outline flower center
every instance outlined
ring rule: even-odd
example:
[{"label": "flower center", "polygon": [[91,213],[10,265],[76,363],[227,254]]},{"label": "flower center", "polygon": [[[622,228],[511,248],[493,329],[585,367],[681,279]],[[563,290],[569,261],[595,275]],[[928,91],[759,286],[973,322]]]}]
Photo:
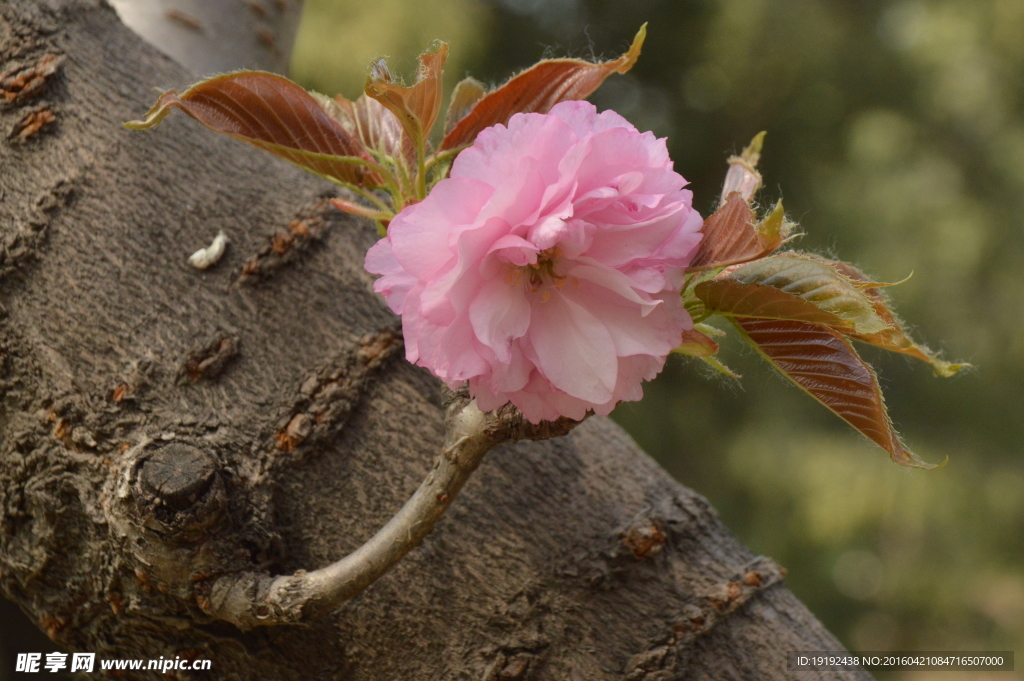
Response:
[{"label": "flower center", "polygon": [[537,255],[537,260],[536,264],[530,264],[525,266],[529,274],[529,280],[534,290],[544,283],[545,275],[556,282],[558,286],[566,277],[558,275],[554,272],[554,266],[556,261],[562,254],[562,249],[556,246],[551,248],[540,251]]},{"label": "flower center", "polygon": [[[567,282],[567,276],[555,273],[555,267],[563,253],[560,247],[556,246],[537,252],[537,263],[518,266],[509,262],[505,282],[512,286],[522,286],[525,273],[529,286],[529,293],[540,293],[540,302],[547,302],[551,297],[551,289],[544,284],[553,283],[555,288],[562,288]],[[571,282],[575,287],[580,285],[579,279],[572,277]],[[543,287],[547,290],[540,291]]]}]

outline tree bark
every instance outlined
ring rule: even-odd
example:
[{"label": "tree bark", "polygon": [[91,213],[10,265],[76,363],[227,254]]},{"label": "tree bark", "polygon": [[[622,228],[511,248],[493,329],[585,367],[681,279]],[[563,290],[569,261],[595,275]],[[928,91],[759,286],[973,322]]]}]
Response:
[{"label": "tree bark", "polygon": [[[0,510],[0,586],[55,642],[107,658],[206,658],[214,672],[176,672],[181,679],[628,679],[632,680],[793,678],[785,656],[789,650],[838,650],[842,648],[781,583],[783,570],[739,545],[704,499],[675,482],[608,419],[591,418],[564,438],[499,447],[488,456],[436,530],[400,564],[353,601],[306,624],[243,631],[208,616],[211,579],[262,570],[272,575],[325,566],[355,548],[387,521],[417,486],[441,448],[444,432],[440,386],[429,374],[404,362],[396,319],[373,293],[361,260],[376,231],[329,208],[330,185],[175,115],[152,133],[130,133],[118,125],[146,111],[157,87],[185,87],[196,78],[123,27],[110,7],[87,0],[0,0],[0,151]],[[190,267],[185,259],[222,229],[232,240],[222,261],[204,272]],[[870,678],[863,672],[806,672],[800,678]]]},{"label": "tree bark", "polygon": [[286,75],[302,7],[302,0],[110,0],[124,23],[159,49],[193,72],[205,76],[241,68],[266,70]]}]

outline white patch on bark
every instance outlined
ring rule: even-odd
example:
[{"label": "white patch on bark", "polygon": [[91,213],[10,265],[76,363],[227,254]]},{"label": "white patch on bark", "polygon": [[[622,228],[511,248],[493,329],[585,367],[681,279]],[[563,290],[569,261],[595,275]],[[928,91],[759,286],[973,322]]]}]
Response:
[{"label": "white patch on bark", "polygon": [[224,254],[228,239],[223,231],[219,231],[209,247],[203,248],[198,250],[191,255],[188,260],[190,264],[198,269],[203,270],[217,263]]}]

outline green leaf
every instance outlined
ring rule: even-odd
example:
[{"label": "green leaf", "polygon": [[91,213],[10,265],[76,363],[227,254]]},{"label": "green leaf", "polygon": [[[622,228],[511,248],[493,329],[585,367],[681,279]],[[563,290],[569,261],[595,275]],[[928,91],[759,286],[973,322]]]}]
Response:
[{"label": "green leaf", "polygon": [[485,95],[446,133],[439,147],[441,151],[457,148],[472,143],[481,130],[497,124],[506,124],[513,114],[533,112],[546,113],[556,104],[563,101],[584,99],[592,93],[613,73],[624,73],[630,70],[639,57],[646,34],[646,22],[637,33],[629,50],[617,59],[596,64],[578,59],[553,59],[541,61]]},{"label": "green leaf", "polygon": [[743,377],[736,373],[717,358],[709,356],[710,357],[699,357],[699,359],[714,369],[718,372],[723,374],[728,377],[738,381]]},{"label": "green leaf", "polygon": [[709,336],[726,336],[725,332],[706,324],[696,323],[693,330],[684,331],[681,345],[672,351],[673,353],[695,358],[705,363],[717,371],[729,377],[738,381],[741,377],[715,357],[719,349],[718,344]]},{"label": "green leaf", "polygon": [[286,78],[266,72],[243,71],[210,78],[194,85],[181,94],[171,90],[162,94],[143,120],[124,123],[130,129],[140,130],[155,127],[169,114],[172,107],[177,107],[208,128],[256,146],[327,179],[359,185],[375,185],[377,180],[362,144],[327,113],[312,95]]},{"label": "green leaf", "polygon": [[486,88],[484,84],[471,77],[467,77],[458,83],[453,92],[445,118],[444,131],[446,135],[454,128],[457,123],[463,119],[486,93]]},{"label": "green leaf", "polygon": [[698,284],[693,290],[708,311],[725,315],[787,320],[824,324],[848,333],[873,334],[886,330],[890,327],[876,312],[872,300],[849,279],[828,262],[808,256],[791,252],[768,257],[743,265],[728,268],[714,279]]},{"label": "green leaf", "polygon": [[734,322],[749,343],[786,377],[856,429],[888,452],[895,463],[904,466],[931,469],[938,466],[921,461],[902,444],[891,423],[876,376],[841,333],[822,325],[790,321],[758,319],[738,317]]},{"label": "green leaf", "polygon": [[875,333],[858,333],[850,334],[851,338],[891,351],[909,355],[930,364],[936,375],[943,377],[952,377],[961,370],[972,366],[967,362],[952,363],[941,359],[935,352],[913,340],[910,336],[904,324],[895,313],[882,290],[883,286],[877,284],[853,266],[843,262],[831,262],[845,276],[859,286],[861,291],[869,298],[877,315],[887,324],[887,328]]},{"label": "green leaf", "polygon": [[781,199],[776,204],[771,213],[755,226],[756,231],[766,244],[776,243],[781,244],[786,240],[790,238],[790,232],[793,225],[785,220],[785,213]]},{"label": "green leaf", "polygon": [[719,347],[717,343],[705,334],[695,329],[683,331],[682,341],[679,347],[675,348],[673,352],[684,355],[695,357],[708,357],[717,354]]}]

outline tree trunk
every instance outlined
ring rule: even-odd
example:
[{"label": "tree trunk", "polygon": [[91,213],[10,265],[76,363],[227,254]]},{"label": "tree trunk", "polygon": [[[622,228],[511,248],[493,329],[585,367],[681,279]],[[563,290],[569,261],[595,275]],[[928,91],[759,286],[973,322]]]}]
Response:
[{"label": "tree trunk", "polygon": [[[592,418],[563,439],[503,446],[490,454],[435,532],[400,564],[349,604],[308,624],[243,631],[207,616],[210,579],[249,570],[280,574],[322,567],[357,547],[393,514],[426,474],[443,440],[441,391],[433,377],[403,361],[396,319],[375,295],[361,261],[376,231],[327,207],[332,187],[262,153],[206,131],[183,116],[173,116],[154,132],[131,133],[119,125],[146,112],[158,88],[183,87],[197,79],[124,28],[110,7],[87,0],[0,0],[0,121],[4,127],[0,182],[0,587],[56,642],[106,658],[200,658],[213,660],[213,672],[176,672],[181,679],[631,679],[788,679],[786,652],[842,648],[781,583],[782,570],[738,544],[703,498],[677,484],[608,419]],[[188,266],[185,259],[222,229],[232,240],[222,261],[204,272]],[[819,672],[806,678],[870,678],[862,672]]]}]

